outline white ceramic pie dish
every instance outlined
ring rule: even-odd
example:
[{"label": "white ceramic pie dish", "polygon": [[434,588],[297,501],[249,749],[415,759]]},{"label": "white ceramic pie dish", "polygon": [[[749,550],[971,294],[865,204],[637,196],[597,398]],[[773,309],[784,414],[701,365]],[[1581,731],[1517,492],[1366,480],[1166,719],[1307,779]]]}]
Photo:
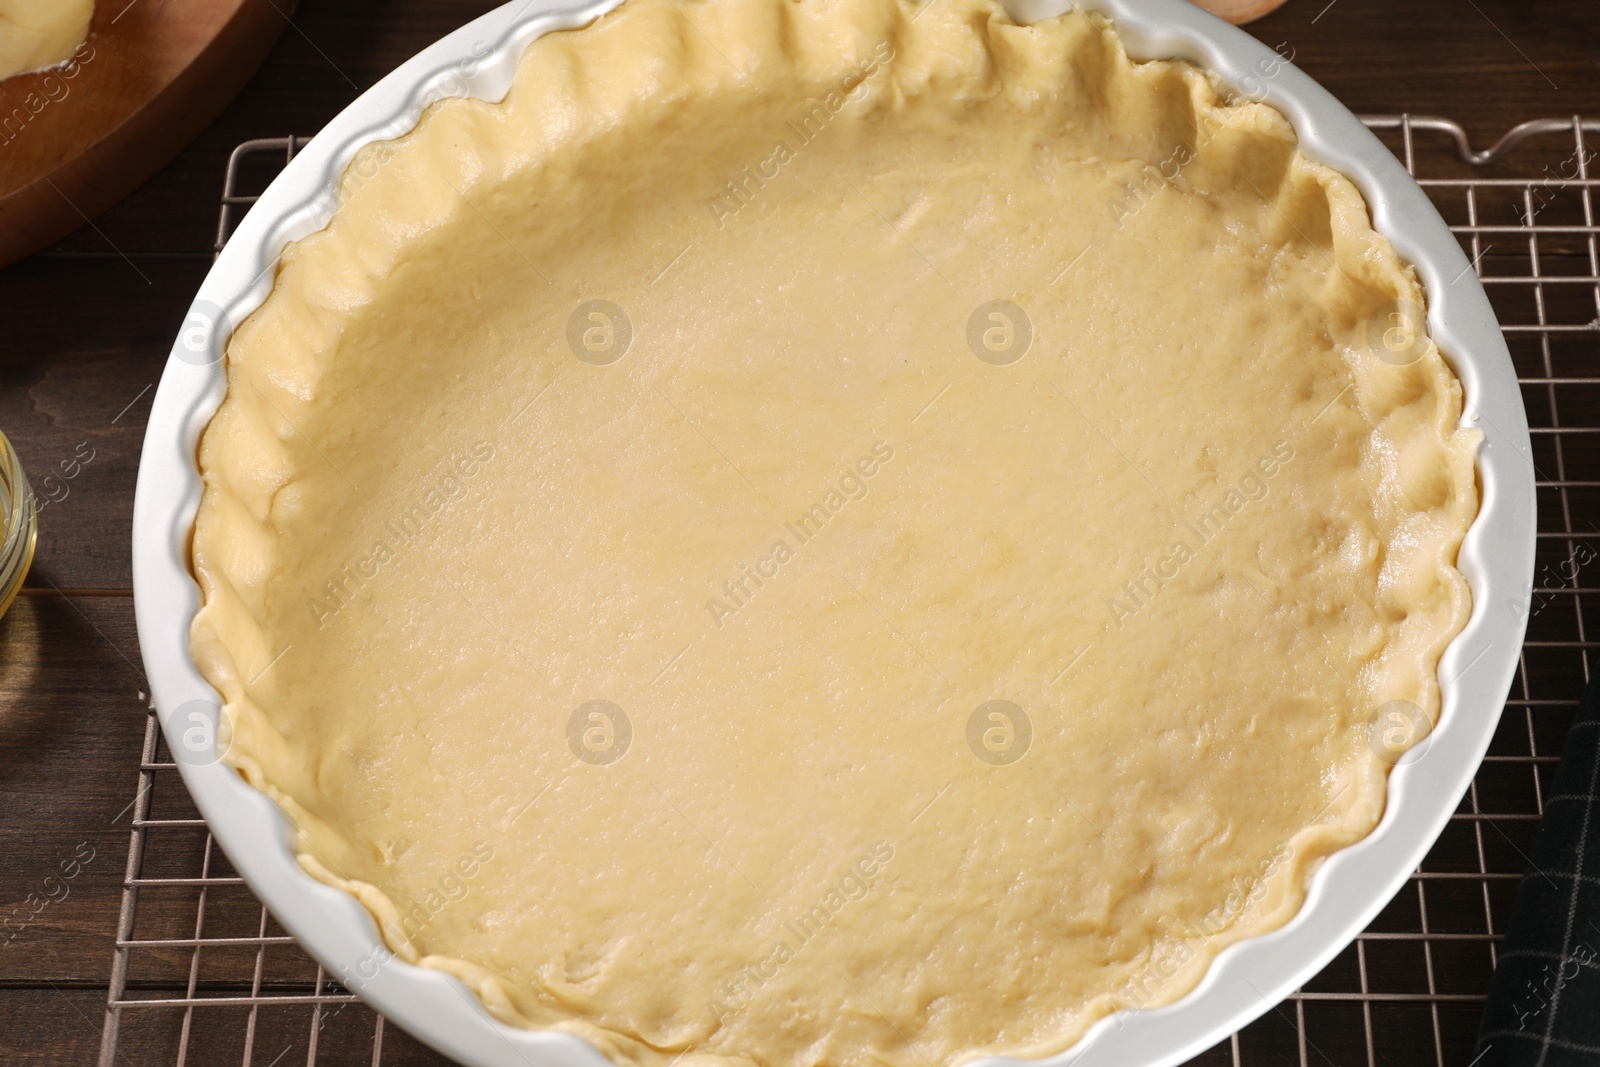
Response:
[{"label": "white ceramic pie dish", "polygon": [[[1443,712],[1440,727],[1393,771],[1385,817],[1374,833],[1321,865],[1303,909],[1289,925],[1223,951],[1195,991],[1165,1008],[1123,1012],[1103,1020],[1076,1046],[1048,1063],[1179,1064],[1260,1015],[1316,973],[1360,932],[1405,881],[1446,824],[1489,744],[1517,664],[1533,570],[1535,492],[1529,434],[1513,366],[1486,296],[1459,246],[1423,193],[1385,147],[1332,96],[1253,38],[1180,0],[1012,0],[1013,16],[1028,22],[1078,6],[1111,16],[1135,58],[1183,57],[1211,69],[1238,92],[1279,107],[1293,122],[1305,153],[1354,179],[1372,207],[1374,224],[1416,268],[1429,297],[1429,330],[1465,387],[1468,422],[1486,433],[1478,464],[1483,507],[1460,552],[1459,565],[1474,593],[1473,615],[1442,660]],[[382,948],[373,920],[354,898],[304,875],[290,851],[291,830],[275,806],[196,741],[214,724],[217,695],[199,674],[189,654],[188,631],[200,599],[187,562],[192,524],[202,491],[196,460],[198,437],[225,393],[222,352],[232,329],[267,297],[282,247],[324,226],[335,205],[336,180],[361,145],[406,133],[428,103],[448,95],[501,99],[527,42],[550,30],[582,26],[618,0],[562,8],[556,0],[515,0],[437,42],[370,89],[319,133],[253,206],[202,285],[163,376],[147,430],[134,510],[133,571],[139,636],[152,694],[189,791],[236,869],[281,922],[327,970],[393,1021],[442,1052],[472,1065],[604,1065],[600,1053],[573,1036],[513,1029],[493,1020],[463,985],[441,973],[405,965]]]}]

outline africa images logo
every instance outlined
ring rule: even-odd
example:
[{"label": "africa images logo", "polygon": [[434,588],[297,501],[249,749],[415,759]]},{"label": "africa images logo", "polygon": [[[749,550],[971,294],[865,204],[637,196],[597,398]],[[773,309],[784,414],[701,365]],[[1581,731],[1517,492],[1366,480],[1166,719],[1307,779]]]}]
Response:
[{"label": "africa images logo", "polygon": [[740,573],[721,584],[722,597],[712,596],[705,605],[717,628],[722,629],[726,618],[735,614],[750,602],[757,591],[780,575],[782,567],[794,559],[799,548],[817,537],[827,523],[850,503],[864,499],[870,492],[869,483],[894,456],[894,448],[883,440],[873,444],[869,455],[864,455],[846,469],[835,485],[791,522],[785,524],[785,533],[774,540],[767,552],[756,558],[753,564],[741,564]]},{"label": "africa images logo", "polygon": [[443,468],[444,473],[434,475],[408,508],[385,523],[383,530],[374,540],[370,551],[346,564],[321,587],[325,599],[308,598],[308,607],[319,629],[365,591],[370,582],[407,547],[416,542],[430,523],[449,511],[466,495],[468,483],[496,453],[494,447],[486,441],[479,441],[467,454],[452,458]]},{"label": "africa images logo", "polygon": [[1260,458],[1254,468],[1240,478],[1237,486],[1228,488],[1224,496],[1193,520],[1184,523],[1185,536],[1179,537],[1153,565],[1148,565],[1133,579],[1123,583],[1124,600],[1114,596],[1107,598],[1108,610],[1118,629],[1155,599],[1164,585],[1176,579],[1183,568],[1199,557],[1199,550],[1214,541],[1249,504],[1263,500],[1270,493],[1270,482],[1295,458],[1295,450],[1287,442],[1275,443],[1271,454]]},{"label": "africa images logo", "polygon": [[776,140],[770,152],[755,164],[743,166],[737,176],[725,183],[724,192],[709,200],[709,206],[720,230],[730,218],[756,199],[761,189],[779,177],[783,167],[798,158],[799,151],[815,139],[863,85],[895,57],[893,46],[885,41],[878,44],[871,54],[854,65],[838,83],[818,100],[811,101],[803,113],[785,124],[787,132],[793,135],[794,145],[784,138]]},{"label": "africa images logo", "polygon": [[773,941],[769,951],[756,962],[746,965],[720,985],[717,997],[708,1004],[712,1015],[719,1021],[746,1006],[759,987],[772,980],[851,903],[866,898],[875,880],[895,855],[894,847],[882,839],[873,843],[870,853],[863,853],[809,909],[783,923],[780,936]]}]

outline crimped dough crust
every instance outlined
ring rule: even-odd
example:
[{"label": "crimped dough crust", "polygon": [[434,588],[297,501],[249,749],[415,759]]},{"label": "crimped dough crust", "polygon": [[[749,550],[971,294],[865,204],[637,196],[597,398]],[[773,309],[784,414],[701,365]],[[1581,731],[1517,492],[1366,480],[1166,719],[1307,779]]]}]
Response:
[{"label": "crimped dough crust", "polygon": [[[534,41],[505,102],[442,102],[406,137],[362,150],[329,227],[285,249],[273,292],[230,341],[227,396],[204,435],[193,565],[205,597],[191,634],[196,663],[226,699],[228,760],[294,819],[303,867],[363,901],[398,957],[462,977],[499,1019],[578,1033],[624,1063],[921,1064],[1064,1049],[1108,1011],[1177,1000],[1224,946],[1288,921],[1320,859],[1368,834],[1382,814],[1397,705],[1438,717],[1438,658],[1470,614],[1455,552],[1476,511],[1475,432],[1461,429],[1461,386],[1425,336],[1402,360],[1377,345],[1425,298],[1347,179],[1300,156],[1288,121],[1181,62],[1131,63],[1107,21],[1079,13],[1021,28],[990,0],[632,0],[590,27]],[[988,301],[1024,309],[1033,340],[1016,362],[981,358]],[[607,763],[568,724],[601,699],[627,716],[627,752]],[[993,699],[1025,709],[1032,735],[1020,761],[998,760],[985,732]],[[614,345],[620,322],[592,300],[627,314],[627,349],[615,362],[582,357],[586,336]]]}]

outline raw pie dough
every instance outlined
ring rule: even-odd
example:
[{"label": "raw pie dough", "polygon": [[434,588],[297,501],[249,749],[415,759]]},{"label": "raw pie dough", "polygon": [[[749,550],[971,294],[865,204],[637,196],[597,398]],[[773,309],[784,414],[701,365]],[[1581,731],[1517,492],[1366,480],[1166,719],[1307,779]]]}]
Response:
[{"label": "raw pie dough", "polygon": [[93,0],[0,0],[0,80],[16,74],[44,69],[63,63],[70,59],[87,37],[93,13]]},{"label": "raw pie dough", "polygon": [[[1474,431],[1460,429],[1461,387],[1416,324],[1424,296],[1345,178],[1300,156],[1288,121],[1181,62],[1131,63],[1107,21],[1077,13],[1023,28],[988,0],[632,0],[589,27],[532,43],[505,102],[442,102],[405,138],[365,148],[347,172],[331,225],[285,250],[273,293],[230,341],[227,397],[205,433],[194,561],[205,599],[192,631],[195,658],[227,700],[226,758],[293,817],[305,869],[363,900],[396,955],[462,977],[501,1020],[577,1033],[620,1061],[927,1067],[987,1051],[1058,1051],[1110,1010],[1175,1001],[1223,946],[1291,918],[1317,860],[1367,834],[1383,812],[1387,766],[1439,713],[1438,657],[1470,612],[1455,553],[1476,508]],[[1417,729],[1395,741],[1379,709],[1419,708]]]}]

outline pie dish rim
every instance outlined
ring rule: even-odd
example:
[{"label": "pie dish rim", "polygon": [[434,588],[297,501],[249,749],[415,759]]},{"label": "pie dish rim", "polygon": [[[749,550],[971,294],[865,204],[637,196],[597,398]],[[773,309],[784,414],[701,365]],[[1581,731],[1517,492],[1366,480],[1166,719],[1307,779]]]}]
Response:
[{"label": "pie dish rim", "polygon": [[[1430,332],[1461,382],[1466,402],[1463,423],[1486,433],[1476,464],[1482,501],[1456,561],[1473,593],[1472,615],[1439,661],[1443,706],[1440,725],[1415,757],[1403,759],[1391,774],[1385,815],[1373,833],[1324,861],[1298,914],[1282,927],[1223,950],[1194,990],[1167,1007],[1119,1012],[1099,1021],[1075,1046],[1043,1062],[1069,1064],[1092,1051],[1112,1062],[1180,1064],[1259,1016],[1317,972],[1358,934],[1402,885],[1447,823],[1491,741],[1520,653],[1534,566],[1535,491],[1527,420],[1510,356],[1481,283],[1427,196],[1378,138],[1322,88],[1256,39],[1181,0],[1013,0],[1009,11],[1023,23],[1078,8],[1111,17],[1132,57],[1191,59],[1239,93],[1274,105],[1290,119],[1305,155],[1350,177],[1367,201],[1374,226],[1416,270],[1428,296]],[[136,620],[152,698],[173,750],[195,701],[217,700],[190,657],[189,626],[200,603],[189,560],[190,537],[201,492],[197,440],[227,391],[221,355],[230,330],[267,297],[283,246],[322,227],[337,205],[336,182],[361,146],[408,132],[431,101],[456,94],[496,100],[509,88],[522,49],[542,33],[585,25],[621,0],[562,7],[558,0],[513,0],[439,40],[363,93],[305,146],[253,205],[202,283],[163,374],[146,431],[134,507],[133,566]],[[598,1051],[570,1034],[515,1029],[493,1019],[465,986],[449,976],[390,958],[367,911],[351,895],[310,878],[293,858],[291,829],[277,808],[225,762],[179,762],[180,773],[215,838],[251,889],[331,976],[430,1046],[471,1065],[608,1064]]]}]

